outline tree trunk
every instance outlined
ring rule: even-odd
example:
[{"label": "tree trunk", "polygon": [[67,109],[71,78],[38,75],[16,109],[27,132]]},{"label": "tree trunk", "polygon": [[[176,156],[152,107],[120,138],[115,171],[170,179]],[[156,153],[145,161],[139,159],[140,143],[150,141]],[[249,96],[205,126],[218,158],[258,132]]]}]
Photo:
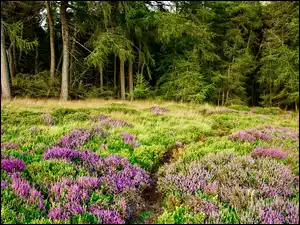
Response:
[{"label": "tree trunk", "polygon": [[7,63],[7,57],[5,47],[5,38],[3,28],[3,26],[1,26],[1,94],[3,99],[11,99],[11,93],[9,77],[9,71]]},{"label": "tree trunk", "polygon": [[128,69],[128,80],[129,92],[132,92],[133,90],[133,76],[132,72],[133,66],[132,62],[129,62]]},{"label": "tree trunk", "polygon": [[297,102],[296,100],[295,105],[295,111],[297,112],[298,111]]},{"label": "tree trunk", "polygon": [[39,73],[38,72],[38,54],[39,56],[38,51],[38,46],[36,46],[36,50],[35,59],[35,74]]},{"label": "tree trunk", "polygon": [[121,95],[121,100],[125,100],[125,82],[124,67],[124,63],[123,59],[120,58],[120,79]]},{"label": "tree trunk", "polygon": [[70,79],[69,83],[71,84],[73,76],[74,76],[74,62],[75,56],[74,58],[75,52],[76,37],[77,31],[75,27],[74,32],[72,39],[73,40],[72,43],[71,50],[70,65]]},{"label": "tree trunk", "polygon": [[224,106],[224,102],[225,94],[225,90],[223,90],[222,97],[222,106]]},{"label": "tree trunk", "polygon": [[50,4],[51,3],[50,1],[46,1],[47,12],[47,16],[49,25],[50,37],[50,76],[53,77],[55,73],[55,46],[54,29],[54,25],[52,12]]},{"label": "tree trunk", "polygon": [[226,97],[225,105],[227,105],[228,100],[229,96],[229,90],[227,90]]},{"label": "tree trunk", "polygon": [[13,48],[13,67],[14,77],[17,73],[17,62],[16,51],[16,47],[14,43]]},{"label": "tree trunk", "polygon": [[271,84],[272,84],[270,81],[270,97],[269,102],[271,108],[272,105],[272,88]]},{"label": "tree trunk", "polygon": [[61,54],[59,61],[57,65],[56,71],[59,71],[62,60],[63,54]]},{"label": "tree trunk", "polygon": [[[139,58],[138,65],[138,74],[140,74],[141,60],[140,56]],[[141,51],[141,40],[139,40],[139,51]]]},{"label": "tree trunk", "polygon": [[143,75],[144,67],[145,64],[143,64],[141,68],[141,70],[142,71],[139,73]]},{"label": "tree trunk", "polygon": [[61,4],[60,8],[60,12],[62,31],[63,53],[62,74],[61,93],[60,99],[63,100],[67,100],[68,98],[68,79],[69,59],[69,46],[68,41],[69,43],[68,32],[68,25],[66,11],[66,7],[67,1],[62,1]]},{"label": "tree trunk", "polygon": [[220,97],[220,91],[219,89],[218,97],[217,102],[218,100],[218,105],[219,107]]},{"label": "tree trunk", "polygon": [[8,50],[8,55],[9,65],[10,79],[12,80],[14,75],[13,60],[12,47],[9,47]]},{"label": "tree trunk", "polygon": [[[20,51],[18,60],[18,64],[20,64],[22,56],[22,51]],[[23,28],[21,31],[21,37],[23,40]]]},{"label": "tree trunk", "polygon": [[116,72],[117,60],[116,53],[114,56],[114,86],[116,89],[117,85],[117,73]]},{"label": "tree trunk", "polygon": [[99,65],[100,80],[100,88],[103,88],[103,70],[101,62]]}]

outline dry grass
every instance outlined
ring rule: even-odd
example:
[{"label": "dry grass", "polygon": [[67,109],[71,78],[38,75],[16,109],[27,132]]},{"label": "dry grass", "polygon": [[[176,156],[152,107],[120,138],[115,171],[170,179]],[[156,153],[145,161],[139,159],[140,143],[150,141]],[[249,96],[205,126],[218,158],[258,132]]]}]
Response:
[{"label": "dry grass", "polygon": [[176,108],[177,109],[175,114],[180,114],[185,113],[193,115],[198,114],[195,111],[206,109],[212,109],[213,107],[207,104],[201,105],[194,104],[190,103],[177,103],[173,101],[163,101],[156,100],[138,101],[116,100],[89,99],[83,100],[61,101],[57,99],[42,99],[20,98],[15,98],[10,101],[6,100],[1,100],[1,107],[6,106],[15,107],[19,109],[22,108],[42,108],[46,109],[53,108],[101,108],[106,107],[111,104],[123,104],[129,106],[133,106],[139,109],[149,108],[154,105],[160,105],[161,107]]}]

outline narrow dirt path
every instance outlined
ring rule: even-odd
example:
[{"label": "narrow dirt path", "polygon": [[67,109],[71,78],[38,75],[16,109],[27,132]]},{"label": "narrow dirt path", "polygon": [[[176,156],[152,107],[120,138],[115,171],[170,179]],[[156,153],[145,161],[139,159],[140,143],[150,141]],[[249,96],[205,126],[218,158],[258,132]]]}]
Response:
[{"label": "narrow dirt path", "polygon": [[150,175],[151,179],[151,186],[144,190],[142,196],[145,201],[146,207],[145,205],[144,211],[153,213],[151,217],[147,219],[147,223],[151,223],[155,221],[158,216],[161,215],[162,211],[162,206],[163,196],[159,191],[157,187],[157,182],[158,180],[157,173],[160,167],[167,164],[171,163],[173,158],[173,152],[178,148],[175,144],[174,146],[172,146],[168,149],[159,163],[158,166],[154,168]]}]

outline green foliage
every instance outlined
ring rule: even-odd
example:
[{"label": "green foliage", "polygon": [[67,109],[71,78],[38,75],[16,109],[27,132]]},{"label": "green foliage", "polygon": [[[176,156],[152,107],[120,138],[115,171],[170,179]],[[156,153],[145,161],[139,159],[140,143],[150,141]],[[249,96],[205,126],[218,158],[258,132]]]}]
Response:
[{"label": "green foliage", "polygon": [[298,83],[299,77],[299,53],[298,55],[299,49],[299,38],[299,4],[295,2],[285,2],[281,4],[276,2],[271,4],[263,10],[266,20],[267,29],[264,30],[263,39],[262,56],[260,60],[261,66],[259,79],[260,87],[264,90],[261,97],[262,99],[262,104],[266,106],[283,105],[297,105],[299,101],[299,87]]},{"label": "green foliage", "polygon": [[128,93],[128,97],[130,98],[139,99],[145,99],[149,98],[152,94],[149,83],[147,82],[142,74],[137,74],[136,77],[136,83],[135,85],[132,93]]},{"label": "green foliage", "polygon": [[58,97],[60,93],[60,83],[58,78],[50,78],[49,71],[45,71],[38,74],[32,75],[34,74],[19,74],[12,80],[13,86],[13,93],[19,96],[27,97],[40,98],[45,98]]},{"label": "green foliage", "polygon": [[82,121],[87,121],[89,119],[89,115],[87,113],[83,112],[74,112],[76,113],[66,115],[64,118],[64,122]]},{"label": "green foliage", "polygon": [[254,108],[258,111],[256,112],[260,114],[271,115],[277,115],[283,112],[282,111],[279,107],[264,107],[266,108],[259,107]]},{"label": "green foliage", "polygon": [[233,106],[228,106],[228,108],[242,111],[251,111],[250,107],[243,105],[231,105]]},{"label": "green foliage", "polygon": [[101,88],[97,87],[91,87],[87,93],[86,92],[85,90],[85,94],[88,99],[89,98],[96,98],[109,99],[113,99],[115,95],[115,94],[110,88],[106,87]]},{"label": "green foliage", "polygon": [[165,150],[164,146],[155,145],[149,146],[147,146],[143,145],[133,150],[135,151],[133,153],[134,161],[136,162],[142,167],[149,171],[150,171],[159,165],[159,163],[163,156],[166,150]]},{"label": "green foliage", "polygon": [[34,50],[35,47],[38,46],[38,41],[36,40],[30,42],[21,38],[21,32],[23,28],[23,23],[20,21],[16,22],[12,24],[9,24],[1,20],[1,24],[4,28],[4,31],[7,33],[11,43],[11,46],[15,46],[14,45],[21,51],[28,52]]},{"label": "green foliage", "polygon": [[31,179],[33,181],[37,184],[41,185],[45,187],[50,183],[56,182],[63,177],[73,177],[76,175],[76,171],[73,167],[73,166],[65,162],[47,160],[45,161],[37,162],[31,163],[31,164],[27,166],[26,170],[28,173],[28,175]]},{"label": "green foliage", "polygon": [[109,55],[113,53],[117,55],[124,61],[126,60],[131,61],[133,60],[133,56],[132,51],[131,42],[122,35],[120,34],[109,32],[98,31],[95,35],[96,35],[96,40],[93,42],[94,50],[85,60],[86,60],[87,65],[91,65],[98,69],[99,65],[100,64],[104,64],[105,61]]}]

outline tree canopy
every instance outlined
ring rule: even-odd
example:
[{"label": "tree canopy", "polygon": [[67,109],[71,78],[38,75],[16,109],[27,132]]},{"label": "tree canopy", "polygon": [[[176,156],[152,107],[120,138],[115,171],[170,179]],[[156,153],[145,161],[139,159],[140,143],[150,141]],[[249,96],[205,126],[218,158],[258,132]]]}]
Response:
[{"label": "tree canopy", "polygon": [[[64,92],[70,99],[94,97],[131,99],[146,98],[155,98],[178,101],[205,102],[221,105],[239,104],[286,107],[298,109],[299,91],[299,1],[281,1],[264,3],[257,1],[241,1],[237,2],[219,1],[104,1],[93,2],[85,1],[52,1],[48,3],[41,1],[13,1],[11,2],[1,2],[1,22],[5,42],[1,47],[6,61],[7,71],[4,62],[0,64],[5,72],[2,76],[6,86],[2,85],[2,92],[9,84],[12,96],[49,97],[59,97],[59,89],[70,89]],[[39,94],[33,95],[32,87],[41,87]],[[66,11],[66,21],[61,15],[62,5]],[[63,42],[63,28],[68,34]],[[39,85],[33,83],[41,80],[46,83]],[[65,61],[68,56],[71,60]]]}]

